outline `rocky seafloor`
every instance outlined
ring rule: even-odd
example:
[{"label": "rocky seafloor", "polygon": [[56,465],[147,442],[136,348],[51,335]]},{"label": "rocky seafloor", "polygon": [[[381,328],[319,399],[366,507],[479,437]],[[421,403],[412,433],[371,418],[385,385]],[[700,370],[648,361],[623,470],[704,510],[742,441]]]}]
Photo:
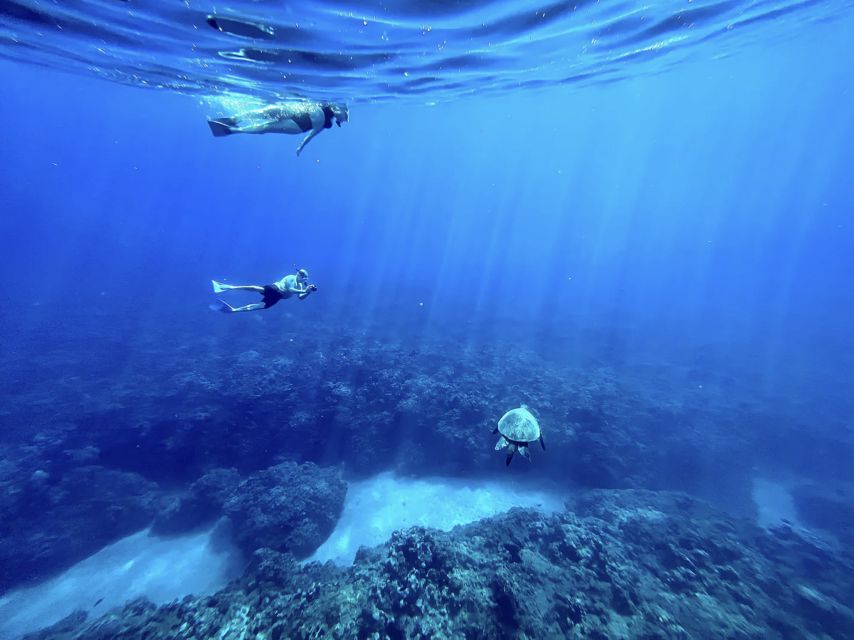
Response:
[{"label": "rocky seafloor", "polygon": [[384,546],[360,550],[353,567],[296,563],[292,555],[264,548],[257,551],[244,577],[213,596],[186,599],[159,607],[141,599],[90,622],[80,611],[47,630],[27,636],[27,640],[57,640],[206,638],[272,640],[283,638],[632,638],[656,639],[713,638],[743,639],[806,638],[854,638],[854,610],[849,606],[854,587],[854,565],[803,539],[786,526],[767,532],[741,520],[734,520],[683,494],[630,490],[590,491],[567,505],[566,512],[549,516],[522,508],[445,533],[416,527],[399,532]]},{"label": "rocky seafloor", "polygon": [[[850,548],[854,541],[854,504],[850,461],[854,458],[854,438],[839,406],[820,406],[776,388],[760,392],[762,377],[749,367],[723,366],[714,349],[698,349],[684,358],[627,356],[609,336],[574,357],[497,338],[467,348],[459,336],[408,338],[317,328],[307,335],[258,324],[250,335],[155,334],[126,343],[103,326],[60,341],[48,330],[33,350],[5,343],[0,381],[0,593],[47,578],[112,542],[150,525],[162,536],[191,531],[228,516],[237,545],[254,561],[241,582],[214,596],[161,607],[139,603],[90,624],[75,618],[64,623],[74,637],[206,637],[256,629],[264,637],[478,636],[599,637],[848,637]],[[348,477],[365,477],[389,468],[403,474],[475,478],[508,477],[491,432],[502,412],[527,403],[542,423],[549,451],[533,451],[534,463],[514,462],[508,473],[573,491],[598,490],[557,517],[521,511],[446,533],[414,530],[398,534],[386,547],[360,553],[352,570],[299,564],[328,536],[341,512]],[[747,518],[756,516],[750,488],[757,473],[785,479],[800,520],[831,538],[830,546],[800,537],[800,526],[777,528],[770,534],[666,492],[687,492]]]}]

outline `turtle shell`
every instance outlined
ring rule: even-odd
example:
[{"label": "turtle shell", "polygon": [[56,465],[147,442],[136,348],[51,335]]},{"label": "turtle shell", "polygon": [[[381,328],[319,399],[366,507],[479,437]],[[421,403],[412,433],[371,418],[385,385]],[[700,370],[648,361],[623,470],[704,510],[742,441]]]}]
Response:
[{"label": "turtle shell", "polygon": [[526,407],[520,407],[509,411],[502,416],[498,423],[498,430],[500,434],[509,441],[518,442],[531,442],[537,440],[540,436],[540,428],[536,419]]}]

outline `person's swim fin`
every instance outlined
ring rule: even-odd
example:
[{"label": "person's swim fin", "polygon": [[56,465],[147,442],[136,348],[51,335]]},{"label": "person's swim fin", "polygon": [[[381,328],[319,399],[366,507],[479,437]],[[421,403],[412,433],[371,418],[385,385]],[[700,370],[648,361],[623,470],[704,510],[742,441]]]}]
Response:
[{"label": "person's swim fin", "polygon": [[227,288],[220,283],[214,280],[211,280],[212,285],[214,294],[215,293],[221,293],[228,290]]},{"label": "person's swim fin", "polygon": [[218,311],[224,313],[231,313],[235,311],[235,309],[222,300],[218,299],[217,303],[213,303],[208,307],[214,311]]},{"label": "person's swim fin", "polygon": [[221,137],[235,133],[233,127],[236,125],[236,121],[232,118],[220,118],[216,120],[207,120],[212,133],[216,137]]}]

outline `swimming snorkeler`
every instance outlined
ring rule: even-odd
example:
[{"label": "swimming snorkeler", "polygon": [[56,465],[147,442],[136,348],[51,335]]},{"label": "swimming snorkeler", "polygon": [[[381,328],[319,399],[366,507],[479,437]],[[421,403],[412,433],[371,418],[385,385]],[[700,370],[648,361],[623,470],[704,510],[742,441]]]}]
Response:
[{"label": "swimming snorkeler", "polygon": [[298,101],[285,101],[257,109],[241,112],[231,117],[209,119],[208,123],[214,136],[219,137],[237,133],[259,134],[268,133],[278,133],[293,134],[308,133],[297,148],[296,152],[298,156],[305,145],[325,129],[332,128],[333,121],[340,127],[342,122],[348,122],[348,109],[345,104]]},{"label": "swimming snorkeler", "polygon": [[261,286],[253,285],[229,285],[212,280],[213,291],[218,294],[230,291],[253,291],[262,295],[262,302],[250,304],[239,307],[233,307],[222,300],[218,299],[219,305],[212,305],[211,308],[225,313],[232,313],[252,311],[267,309],[275,304],[280,300],[289,298],[296,295],[301,301],[317,289],[316,285],[308,283],[308,273],[306,269],[300,269],[296,274],[288,275],[273,284]]}]

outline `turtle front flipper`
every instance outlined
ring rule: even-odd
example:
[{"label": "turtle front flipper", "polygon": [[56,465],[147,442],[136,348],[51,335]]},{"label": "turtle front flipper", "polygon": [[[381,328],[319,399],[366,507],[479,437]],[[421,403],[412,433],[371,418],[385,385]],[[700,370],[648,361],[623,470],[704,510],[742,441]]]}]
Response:
[{"label": "turtle front flipper", "polygon": [[509,466],[512,460],[513,456],[517,449],[517,445],[513,444],[510,444],[508,449],[508,453],[506,459],[506,463],[505,461],[506,466]]},{"label": "turtle front flipper", "polygon": [[500,436],[499,440],[498,441],[495,446],[495,450],[497,451],[502,449],[508,446],[509,443],[504,436]]},{"label": "turtle front flipper", "polygon": [[547,449],[546,448],[542,434],[541,434],[539,438],[539,441],[541,445],[543,450]]}]

